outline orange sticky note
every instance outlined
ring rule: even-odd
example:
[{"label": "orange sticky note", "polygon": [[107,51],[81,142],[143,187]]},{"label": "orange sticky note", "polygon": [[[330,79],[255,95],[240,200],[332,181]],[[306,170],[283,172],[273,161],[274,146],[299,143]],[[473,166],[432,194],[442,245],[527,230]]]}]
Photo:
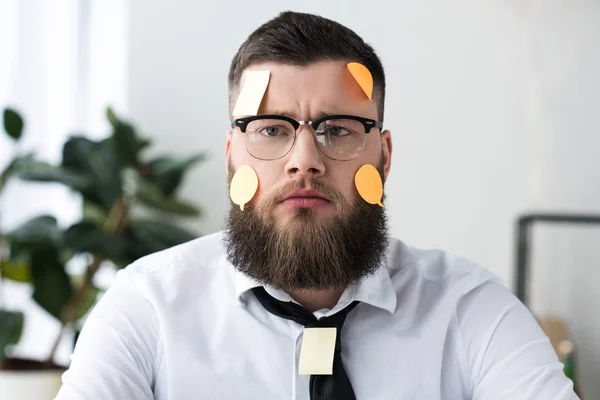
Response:
[{"label": "orange sticky note", "polygon": [[383,194],[383,185],[379,171],[372,165],[366,164],[361,166],[355,175],[355,184],[358,192],[363,199],[370,204],[376,204],[382,207],[384,207],[381,201]]},{"label": "orange sticky note", "polygon": [[258,177],[254,169],[248,165],[243,165],[238,168],[231,181],[230,186],[230,197],[234,204],[238,204],[243,212],[245,204],[249,202],[254,196],[258,188],[259,183],[258,181]]},{"label": "orange sticky note", "polygon": [[363,65],[356,62],[352,62],[347,64],[348,69],[356,81],[368,97],[372,101],[373,80],[372,76],[369,70]]},{"label": "orange sticky note", "polygon": [[298,366],[299,375],[332,375],[333,371],[333,366],[337,329],[329,327],[330,328],[304,328],[299,360],[299,368]]},{"label": "orange sticky note", "polygon": [[233,112],[233,116],[238,116],[249,115],[247,116],[257,115],[261,103],[269,82],[270,76],[270,71],[246,71],[244,74],[244,81],[235,106]]}]

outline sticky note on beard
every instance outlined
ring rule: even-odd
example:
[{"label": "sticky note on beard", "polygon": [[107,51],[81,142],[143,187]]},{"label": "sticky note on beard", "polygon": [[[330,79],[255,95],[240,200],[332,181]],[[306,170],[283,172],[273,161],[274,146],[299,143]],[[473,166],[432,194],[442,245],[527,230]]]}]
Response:
[{"label": "sticky note on beard", "polygon": [[243,84],[238,97],[236,104],[232,113],[235,116],[253,116],[258,114],[258,111],[268,85],[270,77],[270,71],[245,71],[243,77]]},{"label": "sticky note on beard", "polygon": [[370,100],[372,100],[373,83],[373,79],[371,74],[369,70],[363,65],[359,63],[355,62],[347,63],[347,67],[350,72],[355,80]]},{"label": "sticky note on beard", "polygon": [[239,205],[243,212],[245,204],[246,204],[254,197],[259,185],[258,177],[254,169],[248,165],[241,165],[236,171],[230,183],[230,197],[234,204]]},{"label": "sticky note on beard", "polygon": [[373,165],[367,164],[361,166],[355,175],[355,185],[359,194],[364,200],[370,204],[376,204],[382,207],[384,207],[381,201],[383,194],[383,184],[380,173]]},{"label": "sticky note on beard", "polygon": [[304,328],[302,343],[300,353],[298,371],[299,375],[332,375],[333,371],[333,366],[337,329],[329,327],[327,328]]}]

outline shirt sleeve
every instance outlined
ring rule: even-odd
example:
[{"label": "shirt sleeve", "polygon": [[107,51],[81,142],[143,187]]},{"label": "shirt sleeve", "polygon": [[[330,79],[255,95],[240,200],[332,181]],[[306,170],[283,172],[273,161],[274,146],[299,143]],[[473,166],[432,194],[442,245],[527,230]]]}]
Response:
[{"label": "shirt sleeve", "polygon": [[95,306],[84,325],[76,345],[69,368],[62,376],[63,384],[55,400],[72,400],[153,399],[153,369],[157,338],[157,325],[154,311],[151,305],[142,295],[139,289],[141,278],[127,268],[118,272],[115,282]]},{"label": "shirt sleeve", "polygon": [[472,400],[498,400],[502,399],[521,400],[574,400],[578,398],[573,389],[573,382],[563,373],[563,365],[559,360],[550,342],[529,310],[509,291],[500,283],[494,280],[488,280],[465,295],[457,306],[457,317],[470,369],[473,388]]}]

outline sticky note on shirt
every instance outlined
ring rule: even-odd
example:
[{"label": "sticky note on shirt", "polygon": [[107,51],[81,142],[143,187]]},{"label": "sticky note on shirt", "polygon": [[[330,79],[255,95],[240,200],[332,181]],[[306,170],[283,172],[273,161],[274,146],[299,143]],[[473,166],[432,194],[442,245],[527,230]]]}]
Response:
[{"label": "sticky note on shirt", "polygon": [[305,328],[303,334],[303,338],[300,351],[299,364],[299,375],[333,375],[333,366],[337,329],[335,328]]},{"label": "sticky note on shirt", "polygon": [[233,111],[233,116],[250,116],[257,115],[258,111],[269,82],[270,76],[270,71],[246,71],[244,74],[244,82]]}]

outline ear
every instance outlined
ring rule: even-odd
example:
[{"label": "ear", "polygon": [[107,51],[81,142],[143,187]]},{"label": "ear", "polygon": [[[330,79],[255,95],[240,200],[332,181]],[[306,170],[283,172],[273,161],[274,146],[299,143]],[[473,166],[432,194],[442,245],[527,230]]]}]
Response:
[{"label": "ear", "polygon": [[392,152],[392,143],[391,132],[388,130],[386,130],[381,134],[383,163],[384,182],[386,181],[390,171],[391,166]]},{"label": "ear", "polygon": [[227,177],[229,174],[229,160],[233,135],[232,134],[232,130],[227,130],[226,133],[225,154],[226,171]]}]

